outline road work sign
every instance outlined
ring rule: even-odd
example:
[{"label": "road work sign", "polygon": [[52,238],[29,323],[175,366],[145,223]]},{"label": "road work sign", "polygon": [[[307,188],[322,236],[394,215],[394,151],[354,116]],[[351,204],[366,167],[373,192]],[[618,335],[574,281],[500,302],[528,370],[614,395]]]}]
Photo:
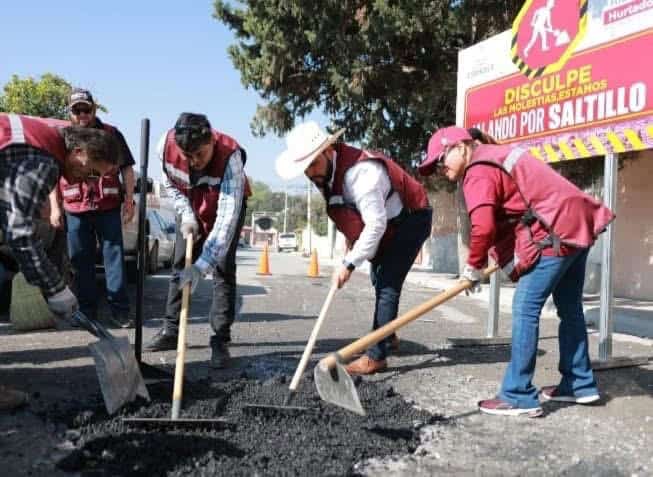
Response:
[{"label": "road work sign", "polygon": [[550,162],[653,147],[653,71],[647,58],[653,47],[653,0],[528,0],[516,18],[512,29],[460,52],[458,70],[457,124],[467,127],[478,127],[503,143],[517,143],[530,148],[537,157]]}]

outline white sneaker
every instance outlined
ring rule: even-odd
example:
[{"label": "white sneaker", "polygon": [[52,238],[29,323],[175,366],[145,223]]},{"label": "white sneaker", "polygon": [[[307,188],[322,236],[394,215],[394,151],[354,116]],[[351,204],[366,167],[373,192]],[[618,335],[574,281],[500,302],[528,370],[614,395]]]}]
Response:
[{"label": "white sneaker", "polygon": [[578,397],[570,395],[559,395],[557,386],[548,386],[541,389],[541,395],[543,400],[550,401],[564,402],[580,404],[590,404],[596,402],[601,399],[599,394],[592,394]]}]

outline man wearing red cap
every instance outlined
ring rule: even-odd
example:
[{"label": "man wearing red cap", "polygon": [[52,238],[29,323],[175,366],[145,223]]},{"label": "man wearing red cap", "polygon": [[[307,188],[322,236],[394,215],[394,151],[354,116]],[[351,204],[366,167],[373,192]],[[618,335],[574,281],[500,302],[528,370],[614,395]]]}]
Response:
[{"label": "man wearing red cap", "polygon": [[[582,304],[582,294],[588,250],[599,235],[614,218],[614,214],[522,148],[493,144],[482,144],[484,136],[473,138],[468,130],[457,127],[447,127],[436,132],[429,141],[426,159],[419,169],[422,175],[438,172],[451,181],[461,181],[471,225],[470,252],[461,279],[470,280],[477,289],[489,253],[512,280],[519,281],[513,300],[512,339],[511,360],[496,398],[479,401],[479,410],[489,414],[538,416],[542,414],[539,399],[585,404],[597,401],[599,397],[588,354],[588,343]],[[560,319],[559,339],[561,380],[558,385],[545,387],[539,392],[532,383],[536,360],[540,312],[549,295],[553,295]]]},{"label": "man wearing red cap", "polygon": [[[335,278],[340,288],[348,281],[353,271],[367,260],[371,262],[370,275],[376,296],[373,329],[377,329],[396,318],[400,296],[405,278],[431,229],[432,212],[424,188],[391,159],[380,153],[361,150],[336,141],[345,130],[329,135],[313,121],[295,126],[286,139],[288,147],[276,160],[276,171],[285,181],[304,174],[323,192],[327,206],[327,213],[338,229],[352,246]],[[367,350],[365,355],[347,365],[347,373],[362,375],[375,373],[386,368],[388,347],[397,348],[398,338],[389,337]]]}]

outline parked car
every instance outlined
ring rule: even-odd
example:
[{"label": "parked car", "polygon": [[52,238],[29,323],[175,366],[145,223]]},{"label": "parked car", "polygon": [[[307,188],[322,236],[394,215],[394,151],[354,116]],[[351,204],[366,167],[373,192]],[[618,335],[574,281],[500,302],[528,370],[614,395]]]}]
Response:
[{"label": "parked car", "polygon": [[298,251],[298,243],[296,234],[292,232],[288,233],[283,233],[279,234],[278,241],[277,251],[281,252],[282,251],[287,250]]},{"label": "parked car", "polygon": [[174,256],[174,249],[176,234],[176,228],[175,223],[166,221],[160,213],[154,209],[148,209],[147,214],[148,222],[145,229],[148,233],[149,250],[148,261],[148,273],[155,273],[161,266],[166,267],[171,267]]}]

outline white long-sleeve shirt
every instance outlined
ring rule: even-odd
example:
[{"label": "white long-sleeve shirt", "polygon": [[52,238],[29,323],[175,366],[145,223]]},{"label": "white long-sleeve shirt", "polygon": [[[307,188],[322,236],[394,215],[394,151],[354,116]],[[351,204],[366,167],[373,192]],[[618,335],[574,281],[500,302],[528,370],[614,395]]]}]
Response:
[{"label": "white long-sleeve shirt", "polygon": [[[365,225],[358,239],[351,250],[346,255],[344,260],[358,267],[363,264],[365,260],[370,260],[375,256],[381,240],[386,230],[387,222],[400,214],[403,208],[403,204],[397,192],[392,192],[389,198],[391,184],[389,176],[385,168],[380,162],[373,160],[359,162],[353,166],[345,173],[343,187],[343,199],[345,203],[354,205],[359,212]],[[337,166],[337,155],[334,159],[334,173]],[[331,186],[334,181],[331,177]]]},{"label": "white long-sleeve shirt", "polygon": [[[236,239],[235,234],[240,212],[244,204],[245,177],[242,159],[241,150],[236,150],[229,156],[223,177],[221,182],[215,222],[204,243],[201,255],[194,264],[205,274],[217,267],[223,267],[231,242]],[[163,179],[163,184],[166,191],[173,199],[176,214],[181,215],[181,223],[197,221],[189,199],[170,182],[164,170]],[[167,133],[164,134],[156,147],[163,165],[163,155]]]}]

